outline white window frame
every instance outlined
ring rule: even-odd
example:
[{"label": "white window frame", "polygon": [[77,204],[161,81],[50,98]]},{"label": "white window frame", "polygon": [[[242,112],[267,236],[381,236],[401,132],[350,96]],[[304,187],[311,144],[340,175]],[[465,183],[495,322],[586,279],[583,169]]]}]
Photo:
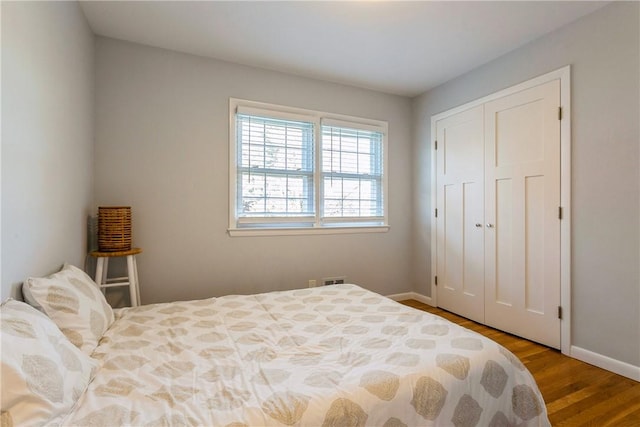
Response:
[{"label": "white window frame", "polygon": [[[229,99],[229,225],[228,232],[231,236],[299,235],[385,232],[389,230],[388,217],[388,122],[375,120],[266,103],[233,98]],[[236,114],[239,109],[244,113],[268,113],[270,117],[309,121],[314,123],[315,150],[314,155],[314,179],[315,215],[311,221],[297,225],[290,223],[281,227],[278,220],[254,220],[244,217],[240,222],[237,215],[237,179]],[[382,132],[383,136],[382,141],[382,166],[383,218],[372,221],[365,218],[352,218],[342,221],[336,221],[322,217],[323,200],[322,177],[322,126],[324,122],[343,125],[348,128]],[[256,223],[255,228],[250,225]]]}]

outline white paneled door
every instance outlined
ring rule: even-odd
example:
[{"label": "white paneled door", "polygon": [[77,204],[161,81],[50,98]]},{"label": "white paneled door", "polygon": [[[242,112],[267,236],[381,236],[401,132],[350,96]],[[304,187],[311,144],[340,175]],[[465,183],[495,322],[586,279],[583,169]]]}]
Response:
[{"label": "white paneled door", "polygon": [[560,348],[560,320],[557,313],[560,302],[560,123],[559,117],[560,80],[554,80],[448,115],[444,114],[435,123],[437,141],[436,158],[436,235],[437,305],[471,319],[556,348]]},{"label": "white paneled door", "polygon": [[560,320],[558,314],[560,303],[560,124],[559,116],[560,82],[555,80],[485,104],[485,279],[485,324],[556,348],[560,348]]},{"label": "white paneled door", "polygon": [[479,106],[445,118],[437,122],[437,139],[439,147],[436,152],[437,160],[437,203],[438,209],[437,236],[438,306],[479,322],[484,322],[484,222],[484,166],[482,160],[484,156],[484,123],[483,106]]}]

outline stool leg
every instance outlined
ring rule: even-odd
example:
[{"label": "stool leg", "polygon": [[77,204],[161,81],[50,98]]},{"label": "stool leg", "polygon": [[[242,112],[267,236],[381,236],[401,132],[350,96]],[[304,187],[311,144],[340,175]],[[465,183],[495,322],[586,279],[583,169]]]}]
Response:
[{"label": "stool leg", "polygon": [[[102,258],[103,262],[103,266],[104,266],[103,270],[102,279],[102,285],[106,285],[108,281],[107,282],[108,276],[109,258],[105,257],[106,258]],[[105,287],[104,289],[103,287],[103,291],[106,291]]]},{"label": "stool leg", "polygon": [[131,306],[134,307],[138,306],[137,294],[138,294],[137,288],[137,284],[135,274],[135,261],[133,255],[129,255],[126,257],[127,261],[128,278],[130,291]]},{"label": "stool leg", "polygon": [[135,284],[137,295],[137,299],[138,305],[142,305],[141,302],[140,292],[138,274],[137,264],[137,260],[135,256],[133,256],[133,262],[134,272]]},{"label": "stool leg", "polygon": [[100,257],[97,260],[96,266],[95,281],[99,289],[105,294],[106,289],[102,287],[102,284],[106,282],[105,278],[107,269],[105,263],[106,258]]}]

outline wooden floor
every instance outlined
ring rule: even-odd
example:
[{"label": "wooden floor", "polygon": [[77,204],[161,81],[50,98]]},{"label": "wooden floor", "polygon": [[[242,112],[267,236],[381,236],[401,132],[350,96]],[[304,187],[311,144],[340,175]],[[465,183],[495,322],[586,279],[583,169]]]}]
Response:
[{"label": "wooden floor", "polygon": [[533,375],[545,400],[550,421],[553,426],[603,426],[640,427],[640,383],[563,355],[558,351],[488,327],[446,311],[412,300],[401,302],[409,306],[438,315],[483,335],[501,344],[515,354],[523,362]]}]

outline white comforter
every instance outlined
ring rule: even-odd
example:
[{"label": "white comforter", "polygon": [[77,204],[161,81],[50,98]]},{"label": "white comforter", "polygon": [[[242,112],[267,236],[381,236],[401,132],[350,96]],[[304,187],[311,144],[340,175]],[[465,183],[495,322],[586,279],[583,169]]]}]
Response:
[{"label": "white comforter", "polygon": [[311,426],[478,426],[549,425],[543,400],[531,375],[511,353],[496,343],[436,316],[409,308],[354,285],[335,285],[326,287],[244,296],[228,296],[197,301],[150,305],[117,311],[117,319],[101,341],[93,356],[103,361],[102,367],[64,424],[85,426],[96,425],[177,426],[181,425],[232,426],[300,425]]}]

